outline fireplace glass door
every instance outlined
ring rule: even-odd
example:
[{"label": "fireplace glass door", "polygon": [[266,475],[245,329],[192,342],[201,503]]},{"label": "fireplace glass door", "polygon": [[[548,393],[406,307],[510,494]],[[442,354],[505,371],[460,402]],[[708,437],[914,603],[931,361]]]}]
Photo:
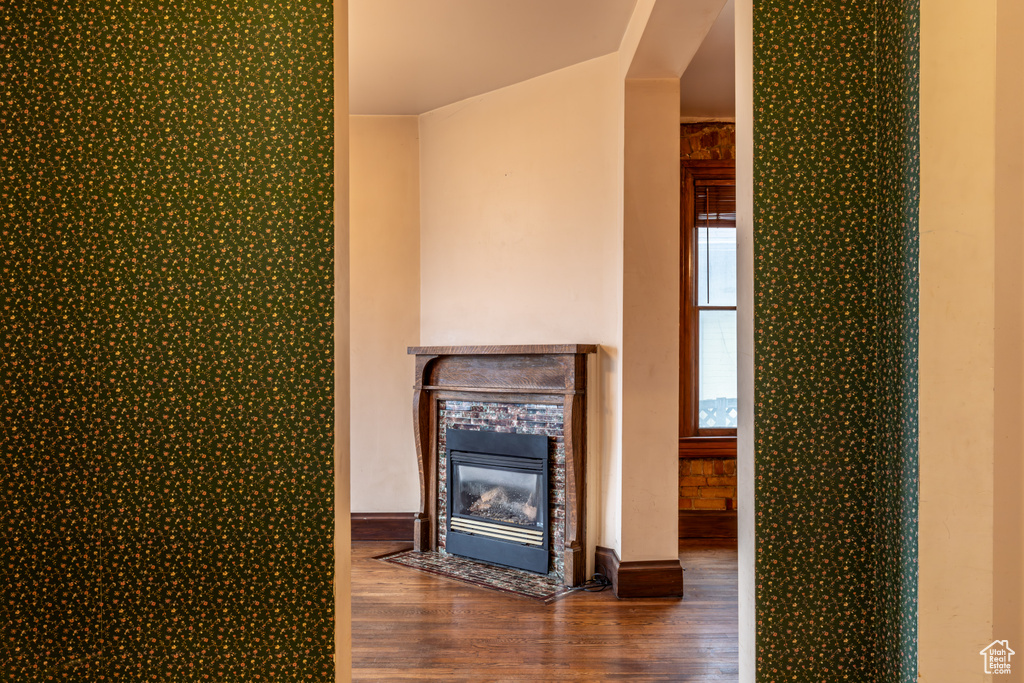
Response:
[{"label": "fireplace glass door", "polygon": [[483,522],[494,522],[504,525],[514,525],[517,529],[503,529],[495,531],[517,536],[532,544],[539,544],[544,531],[544,489],[543,472],[514,469],[510,466],[516,461],[509,462],[504,459],[506,467],[499,469],[494,467],[494,463],[476,463],[480,456],[469,461],[454,463],[452,480],[453,484],[452,514],[455,519],[462,517],[466,526],[487,529],[483,524],[472,524],[476,520]]}]

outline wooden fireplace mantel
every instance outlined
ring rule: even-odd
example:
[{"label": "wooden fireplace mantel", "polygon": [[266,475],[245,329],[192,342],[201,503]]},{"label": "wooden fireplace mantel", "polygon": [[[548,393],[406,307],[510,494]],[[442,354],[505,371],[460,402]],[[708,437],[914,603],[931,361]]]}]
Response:
[{"label": "wooden fireplace mantel", "polygon": [[477,346],[440,346],[408,347],[408,353],[418,355],[542,355],[565,354],[587,354],[596,353],[597,345],[571,344],[562,344],[560,345],[499,345]]},{"label": "wooden fireplace mantel", "polygon": [[420,481],[420,508],[415,517],[414,548],[420,551],[437,549],[438,400],[474,400],[494,402],[558,404],[563,406],[563,441],[566,459],[564,580],[567,585],[580,585],[585,581],[586,441],[586,419],[587,355],[596,353],[597,345],[569,344],[563,345],[467,346],[410,347],[407,352],[416,356],[413,417]]}]

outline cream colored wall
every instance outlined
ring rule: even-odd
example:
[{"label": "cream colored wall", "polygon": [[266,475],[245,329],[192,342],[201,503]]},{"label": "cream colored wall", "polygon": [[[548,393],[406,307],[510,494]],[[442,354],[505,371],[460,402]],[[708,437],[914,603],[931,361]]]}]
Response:
[{"label": "cream colored wall", "polygon": [[738,652],[739,680],[745,683],[752,683],[756,676],[756,615],[755,601],[756,581],[754,565],[755,556],[754,475],[754,379],[753,274],[754,270],[753,243],[753,0],[735,0],[736,87],[736,178],[737,200],[737,336],[738,370],[737,489],[738,502],[737,520],[738,550]]},{"label": "cream colored wall", "polygon": [[[998,142],[995,155],[995,388],[993,487],[993,635],[1008,640],[1024,662],[1024,625],[1024,124],[1024,4],[1017,0],[998,0],[996,10],[996,108],[995,131]],[[1018,683],[1024,681],[1024,664],[1015,664],[1013,675],[1005,678]]]},{"label": "cream colored wall", "polygon": [[414,363],[406,348],[419,344],[419,122],[416,116],[350,116],[350,161],[351,395],[351,510],[355,512],[412,512],[419,508],[418,470],[413,437],[411,400]]},{"label": "cream colored wall", "polygon": [[591,420],[598,420],[599,438],[591,438],[589,478],[597,476],[603,502],[590,497],[590,511],[599,517],[599,543],[619,549],[620,469],[619,359],[621,344],[622,278],[622,125],[623,87],[614,53],[424,114],[420,117],[421,237],[421,341],[424,345],[548,343],[595,343],[603,345],[594,384],[600,389],[590,407]]},{"label": "cream colored wall", "polygon": [[659,560],[674,557],[678,551],[678,410],[680,241],[679,237],[680,187],[679,142],[679,82],[678,78],[627,80],[625,84],[625,130],[622,378],[622,496],[620,560],[627,561]]},{"label": "cream colored wall", "polygon": [[616,194],[622,190],[613,145],[617,109],[621,102],[610,57],[603,57],[424,114],[420,118],[421,152],[421,335],[423,344],[554,343],[604,340],[617,342],[617,307],[610,307],[620,290],[621,249]]},{"label": "cream colored wall", "polygon": [[335,410],[334,417],[335,442],[334,453],[334,573],[335,681],[351,681],[351,541],[349,495],[349,308],[348,286],[349,256],[348,244],[349,220],[348,67],[348,0],[335,0],[333,7],[334,33],[334,188],[335,259],[334,264],[335,298],[334,305],[335,366],[334,379]]},{"label": "cream colored wall", "polygon": [[[1004,512],[1020,517],[1020,488],[996,485],[996,462],[1020,461],[1020,450],[1007,453],[1004,441],[1020,430],[1021,412],[1008,419],[1004,411],[1014,406],[995,403],[997,397],[1011,399],[1020,411],[1021,379],[1019,371],[1022,342],[1019,323],[1021,292],[1020,207],[997,214],[997,198],[1019,201],[1024,189],[1020,167],[1020,73],[1019,52],[1004,49],[1024,39],[1018,13],[1016,28],[997,13],[998,0],[980,0],[969,5],[952,0],[922,3],[921,86],[921,146],[920,521],[919,639],[921,680],[928,682],[985,680],[979,651],[995,638],[1008,638],[1018,651],[1024,635],[993,630],[994,608],[1015,594],[1019,602],[1021,586],[1013,586],[1003,595],[996,584],[1005,576],[1020,576],[1019,557],[1001,555],[998,543],[1020,544],[1018,517],[1016,538],[995,533]],[[963,126],[962,102],[971,102],[971,145],[950,144],[949,131]],[[1016,292],[997,286],[997,277],[1014,284]],[[1012,131],[995,127],[1008,114]],[[997,110],[999,104],[1012,107],[1011,113]],[[1018,148],[1006,156],[1005,145]],[[1007,100],[1007,87],[1016,92]]]}]

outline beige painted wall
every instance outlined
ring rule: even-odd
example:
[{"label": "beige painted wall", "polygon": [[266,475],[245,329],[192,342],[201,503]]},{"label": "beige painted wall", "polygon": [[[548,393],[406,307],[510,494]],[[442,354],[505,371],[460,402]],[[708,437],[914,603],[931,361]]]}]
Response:
[{"label": "beige painted wall", "polygon": [[679,224],[680,207],[679,120],[679,82],[677,78],[625,80],[625,130],[622,381],[622,499],[620,560],[626,561],[663,560],[678,553],[678,411],[680,239]]},{"label": "beige painted wall", "polygon": [[351,510],[355,512],[412,512],[419,508],[418,470],[413,437],[411,400],[414,363],[406,348],[419,344],[419,264],[420,250],[419,219],[419,122],[416,116],[350,116],[350,160],[351,398]]},{"label": "beige painted wall", "polygon": [[602,57],[421,115],[421,337],[424,344],[462,344],[612,341],[618,346],[615,302],[621,279],[610,272],[621,267],[620,225],[617,194],[621,194],[621,179],[611,139],[615,139],[616,110],[621,104],[611,57]]},{"label": "beige painted wall", "polygon": [[[1024,189],[1024,146],[1021,141],[1021,51],[1024,27],[1018,3],[984,0],[965,5],[955,0],[922,3],[921,170],[921,339],[920,358],[921,462],[919,640],[922,681],[986,680],[979,651],[995,638],[1006,639],[1021,653],[1021,504],[1022,352],[1024,337],[1021,332],[1024,256],[1021,239]],[[963,125],[962,102],[971,102],[971,145],[950,144],[949,131]],[[1001,680],[1024,680],[1015,660],[1016,675]]]},{"label": "beige painted wall", "polygon": [[1017,0],[998,0],[996,11],[996,111],[995,129],[997,138],[995,162],[995,389],[993,487],[993,636],[1007,640],[1018,653],[1012,676],[999,678],[1024,683],[1024,575],[1024,124],[1024,4]]},{"label": "beige painted wall", "polygon": [[421,342],[425,345],[546,343],[595,343],[603,345],[594,382],[600,399],[590,403],[591,421],[599,420],[599,436],[591,439],[589,477],[598,481],[603,505],[592,495],[589,508],[599,521],[598,543],[619,549],[619,391],[618,361],[621,345],[622,275],[622,124],[623,90],[616,54],[586,62],[421,115]]},{"label": "beige painted wall", "polygon": [[335,0],[333,7],[334,31],[334,188],[335,257],[334,264],[335,298],[334,305],[335,364],[334,381],[334,426],[335,432],[334,455],[334,569],[335,681],[351,681],[351,535],[349,509],[349,288],[349,252],[348,248],[349,218],[348,63],[348,0]]},{"label": "beige painted wall", "polygon": [[737,206],[737,308],[738,406],[737,453],[738,611],[739,681],[753,683],[756,675],[756,580],[754,568],[755,554],[754,475],[754,377],[753,274],[754,270],[753,245],[753,0],[735,0],[736,88],[736,172]]}]

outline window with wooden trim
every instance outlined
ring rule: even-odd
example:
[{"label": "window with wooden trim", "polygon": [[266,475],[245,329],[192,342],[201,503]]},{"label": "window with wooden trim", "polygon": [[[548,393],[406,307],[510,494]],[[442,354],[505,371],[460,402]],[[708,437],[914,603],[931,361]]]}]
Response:
[{"label": "window with wooden trim", "polygon": [[734,161],[687,161],[682,164],[681,181],[680,376],[680,456],[734,455],[738,414],[736,335],[736,222]]}]

